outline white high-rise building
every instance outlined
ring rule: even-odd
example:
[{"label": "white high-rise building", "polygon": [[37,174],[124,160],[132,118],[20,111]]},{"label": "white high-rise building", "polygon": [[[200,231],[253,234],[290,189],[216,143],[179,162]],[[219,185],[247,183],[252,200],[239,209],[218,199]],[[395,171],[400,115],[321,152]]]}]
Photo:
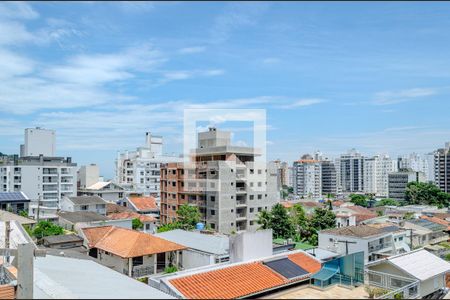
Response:
[{"label": "white high-rise building", "polygon": [[37,156],[42,155],[46,157],[54,157],[56,152],[56,139],[54,130],[45,129],[38,127],[34,128],[29,128],[25,129],[25,134],[24,143],[21,147],[20,156],[24,157],[29,156]]},{"label": "white high-rise building", "polygon": [[118,154],[118,157],[116,161],[116,182],[130,191],[144,194],[145,195],[154,196],[159,202],[160,194],[160,169],[161,163],[176,162],[181,162],[182,158],[174,156],[163,155],[162,151],[163,141],[163,137],[152,135],[149,131],[146,134],[146,145],[142,147],[138,147],[135,151],[126,151]]},{"label": "white high-rise building", "polygon": [[391,159],[388,155],[377,155],[371,158],[365,158],[364,163],[364,192],[373,194],[377,196],[384,197],[388,197],[388,174],[397,171],[397,165],[396,161]]},{"label": "white high-rise building", "polygon": [[100,176],[100,171],[98,165],[94,164],[90,164],[90,165],[81,166],[77,173],[78,175],[78,181],[79,185],[78,188],[83,189],[84,189],[93,185],[98,182],[99,182]]},{"label": "white high-rise building", "polygon": [[[41,135],[42,132],[36,133],[35,129],[25,130],[25,146],[21,148],[23,154],[27,154],[19,158],[16,156],[5,156],[0,158],[0,191],[4,191],[8,192],[19,191],[24,192],[31,200],[29,208],[29,215],[35,218],[39,210],[39,219],[57,219],[56,213],[59,208],[59,202],[65,196],[76,196],[76,183],[77,181],[76,164],[72,162],[70,157],[66,158],[54,156],[55,142],[54,134],[49,134],[50,130]],[[45,157],[44,153],[50,155]]]},{"label": "white high-rise building", "polygon": [[336,168],[338,172],[337,176],[338,180],[339,190],[343,192],[364,192],[364,173],[364,158],[359,152],[354,149],[350,149],[346,154],[342,154],[336,161]]},{"label": "white high-rise building", "polygon": [[398,169],[407,169],[411,170],[415,172],[422,172],[426,177],[426,181],[434,182],[434,153],[422,155],[415,153],[410,153],[412,154],[400,156],[398,159]]},{"label": "white high-rise building", "polygon": [[294,162],[293,168],[294,172],[294,193],[301,197],[305,197],[318,198],[322,196],[322,170],[320,161],[316,160],[310,155],[306,154],[298,161]]}]

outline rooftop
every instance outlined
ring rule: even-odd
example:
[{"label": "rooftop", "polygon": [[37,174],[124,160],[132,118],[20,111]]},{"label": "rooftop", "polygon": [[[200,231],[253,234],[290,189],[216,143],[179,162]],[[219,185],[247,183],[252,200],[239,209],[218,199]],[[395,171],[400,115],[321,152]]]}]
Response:
[{"label": "rooftop", "polygon": [[347,288],[342,286],[334,285],[330,288],[322,290],[308,285],[297,286],[278,292],[272,293],[261,298],[262,299],[360,299],[369,298],[364,286],[359,287],[352,289]]},{"label": "rooftop", "polygon": [[179,243],[193,249],[199,250],[201,251],[218,255],[224,255],[228,254],[229,250],[229,238],[224,235],[214,235],[204,234],[197,232],[187,231],[179,229],[169,231],[165,232],[156,234],[157,236],[176,243]]},{"label": "rooftop", "polygon": [[147,222],[154,222],[157,220],[152,216],[139,214],[139,213],[128,211],[123,211],[125,212],[112,213],[107,216],[108,218],[112,220],[131,219],[139,219],[140,221],[144,223]]},{"label": "rooftop", "polygon": [[62,211],[58,213],[59,217],[64,219],[72,223],[89,222],[101,221],[105,221],[109,219],[108,218],[104,216],[98,214],[94,212],[86,211],[68,212]]},{"label": "rooftop", "polygon": [[187,247],[152,235],[134,230],[111,226],[102,226],[100,227],[93,227],[81,229],[88,241],[90,248],[96,248],[110,252],[123,258],[128,258],[154,254],[167,252],[186,249]]},{"label": "rooftop", "polygon": [[0,221],[4,221],[2,222],[9,221],[17,221],[22,225],[31,224],[35,224],[36,222],[35,220],[12,213],[7,211],[1,210],[0,211]]},{"label": "rooftop", "polygon": [[128,200],[137,210],[142,211],[152,211],[157,210],[159,209],[156,203],[156,201],[154,197],[149,196],[143,197],[130,196],[129,195]]},{"label": "rooftop", "polygon": [[106,206],[106,211],[107,215],[114,213],[124,212],[128,211],[132,211],[131,210],[123,206],[121,206],[117,204],[111,203],[107,203]]},{"label": "rooftop", "polygon": [[30,199],[22,192],[0,192],[0,202],[30,202]]},{"label": "rooftop", "polygon": [[202,271],[185,275],[176,275],[166,279],[183,297],[191,299],[228,299],[244,297],[259,294],[265,291],[294,282],[303,280],[307,278],[312,274],[320,270],[321,266],[320,262],[304,252],[300,251],[289,255],[279,255],[275,257],[261,261],[256,261],[244,263],[237,263],[230,265],[216,267],[212,270]]},{"label": "rooftop", "polygon": [[82,205],[101,204],[106,204],[106,201],[101,198],[102,197],[94,196],[78,196],[74,197],[67,197],[71,200],[70,201],[77,205]]},{"label": "rooftop", "polygon": [[394,232],[399,230],[400,228],[394,225],[384,226],[378,226],[381,224],[367,224],[369,225],[364,225],[352,226],[323,230],[319,233],[334,234],[332,235],[347,236],[363,238],[379,235],[383,235],[390,232]]},{"label": "rooftop", "polygon": [[88,187],[86,187],[86,190],[100,190],[108,186],[109,185],[114,185],[115,188],[111,190],[125,190],[122,187],[110,181],[106,181],[108,182],[98,182]]},{"label": "rooftop", "polygon": [[156,289],[95,262],[90,260],[84,260],[72,258],[48,255],[45,257],[39,257],[35,259],[34,292],[33,298],[42,299],[84,298],[116,299],[167,299],[172,297]]},{"label": "rooftop", "polygon": [[407,220],[406,222],[428,229],[432,231],[442,231],[447,229],[447,226],[425,219],[413,219],[411,220]]},{"label": "rooftop", "polygon": [[73,234],[69,234],[65,235],[61,235],[49,236],[43,238],[44,242],[46,242],[52,244],[63,243],[78,242],[83,241],[83,237],[82,239],[80,236]]}]

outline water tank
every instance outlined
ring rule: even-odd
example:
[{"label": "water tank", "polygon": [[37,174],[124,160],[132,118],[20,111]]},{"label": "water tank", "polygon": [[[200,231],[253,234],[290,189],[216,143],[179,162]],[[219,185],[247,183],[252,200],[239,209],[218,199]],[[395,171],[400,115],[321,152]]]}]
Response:
[{"label": "water tank", "polygon": [[199,223],[196,224],[196,229],[199,230],[203,230],[205,226],[204,224],[199,222]]}]

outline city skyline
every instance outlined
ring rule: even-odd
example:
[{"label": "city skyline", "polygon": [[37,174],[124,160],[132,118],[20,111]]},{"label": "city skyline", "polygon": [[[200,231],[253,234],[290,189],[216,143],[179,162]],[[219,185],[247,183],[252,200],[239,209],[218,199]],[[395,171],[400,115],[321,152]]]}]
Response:
[{"label": "city skyline", "polygon": [[[270,160],[279,158],[290,163],[302,155],[319,150],[333,158],[353,147],[366,155],[389,153],[392,158],[413,152],[426,153],[443,147],[450,137],[448,71],[449,23],[446,12],[450,7],[445,3],[354,3],[117,3],[72,3],[58,4],[46,3],[0,3],[0,60],[4,66],[0,74],[5,84],[0,88],[0,151],[8,154],[19,153],[24,128],[39,126],[56,130],[57,156],[71,156],[78,165],[98,163],[105,178],[113,178],[116,151],[131,150],[144,144],[145,131],[164,136],[165,153],[182,153],[182,130],[183,108],[261,108],[267,110],[267,153]],[[231,125],[218,123],[217,128],[234,130],[234,142],[244,143],[250,139],[246,124]],[[179,23],[187,24],[180,31]]]}]

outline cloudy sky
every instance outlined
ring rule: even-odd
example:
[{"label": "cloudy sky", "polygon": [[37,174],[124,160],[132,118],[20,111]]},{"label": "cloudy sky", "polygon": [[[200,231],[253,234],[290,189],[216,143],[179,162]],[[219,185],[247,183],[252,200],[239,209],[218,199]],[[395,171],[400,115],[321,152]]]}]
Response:
[{"label": "cloudy sky", "polygon": [[[267,158],[291,161],[318,149],[332,157],[354,147],[367,154],[388,153],[392,156],[412,152],[424,153],[442,146],[450,137],[450,3],[440,2],[426,3],[410,2],[315,3],[273,2],[253,3],[157,2],[96,3],[87,1],[82,3],[33,2],[0,4],[0,153],[17,153],[26,127],[40,126],[57,130],[57,155],[70,156],[79,164],[98,163],[106,177],[113,177],[114,161],[118,150],[131,150],[143,143],[145,130],[164,136],[166,153],[181,153],[183,149],[182,134],[184,108],[202,108],[265,109],[267,114]],[[231,125],[218,123],[218,127],[235,130],[234,143],[247,144],[251,134],[246,124]]]}]

